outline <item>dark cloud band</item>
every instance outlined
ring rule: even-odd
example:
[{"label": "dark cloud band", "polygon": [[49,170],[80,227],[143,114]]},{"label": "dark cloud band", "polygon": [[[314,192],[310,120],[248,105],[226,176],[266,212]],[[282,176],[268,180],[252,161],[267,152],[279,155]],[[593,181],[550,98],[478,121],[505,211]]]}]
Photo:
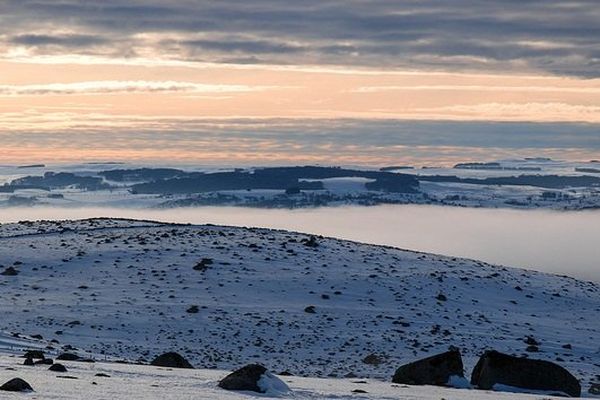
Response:
[{"label": "dark cloud band", "polygon": [[[556,74],[600,77],[600,3],[595,0],[533,0],[527,1],[505,0],[498,1],[470,0],[441,1],[355,0],[304,0],[300,2],[284,2],[277,0],[229,1],[188,0],[162,1],[108,0],[101,2],[78,0],[7,0],[0,3],[0,32],[7,46],[15,45],[35,47],[37,52],[97,52],[101,46],[103,54],[131,56],[135,50],[149,46],[157,54],[168,53],[182,59],[197,61],[245,60],[285,64],[300,63],[453,69],[539,70]],[[140,39],[140,34],[159,34],[160,40],[150,42]],[[58,30],[73,32],[78,34],[54,34]]]}]

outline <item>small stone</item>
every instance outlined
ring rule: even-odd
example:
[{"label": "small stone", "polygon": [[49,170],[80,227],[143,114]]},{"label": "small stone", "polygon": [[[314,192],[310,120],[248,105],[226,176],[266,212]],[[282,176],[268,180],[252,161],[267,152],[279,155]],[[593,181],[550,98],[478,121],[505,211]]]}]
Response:
[{"label": "small stone", "polygon": [[54,364],[49,367],[49,370],[55,372],[59,372],[64,373],[62,372],[67,372],[67,368],[64,365],[57,363],[55,364]]}]

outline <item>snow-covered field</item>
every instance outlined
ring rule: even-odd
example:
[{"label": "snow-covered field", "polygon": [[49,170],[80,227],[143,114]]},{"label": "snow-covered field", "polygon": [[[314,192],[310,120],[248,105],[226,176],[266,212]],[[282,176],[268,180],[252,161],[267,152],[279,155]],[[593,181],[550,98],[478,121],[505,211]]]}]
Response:
[{"label": "snow-covered field", "polygon": [[[226,391],[217,387],[217,382],[230,372],[219,370],[202,370],[170,369],[157,367],[99,362],[95,363],[63,362],[69,371],[61,374],[47,370],[47,366],[26,367],[22,365],[23,358],[0,356],[0,383],[18,376],[27,381],[36,392],[27,394],[0,392],[0,399],[45,399],[100,400],[109,399],[148,400],[152,399],[171,400],[217,400],[260,399],[273,398],[273,396],[255,393]],[[451,389],[429,386],[422,387],[401,385],[370,379],[329,379],[286,376],[282,378],[290,388],[290,392],[277,396],[281,398],[314,400],[323,399],[375,399],[420,400],[456,399],[473,400],[488,400],[497,399],[518,400],[551,399],[551,396],[516,394],[483,391]],[[109,376],[95,376],[102,373]]]}]

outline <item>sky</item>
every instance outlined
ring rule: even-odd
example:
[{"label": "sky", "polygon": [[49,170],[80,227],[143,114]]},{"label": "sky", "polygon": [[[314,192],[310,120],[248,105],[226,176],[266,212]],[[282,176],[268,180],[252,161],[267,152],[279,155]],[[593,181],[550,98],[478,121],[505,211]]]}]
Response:
[{"label": "sky", "polygon": [[600,157],[600,5],[597,1],[517,0],[420,0],[306,0],[295,2],[270,0],[222,1],[184,0],[102,0],[4,0],[0,2],[0,163],[97,161],[178,162],[208,164],[333,163],[356,164],[422,163],[540,155],[582,160]]}]

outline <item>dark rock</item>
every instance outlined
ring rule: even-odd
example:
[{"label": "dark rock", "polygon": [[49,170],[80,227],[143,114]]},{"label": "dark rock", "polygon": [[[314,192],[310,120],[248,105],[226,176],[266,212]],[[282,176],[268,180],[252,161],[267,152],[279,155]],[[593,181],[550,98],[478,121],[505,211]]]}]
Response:
[{"label": "dark rock", "polygon": [[524,339],[524,343],[528,345],[539,346],[539,342],[533,337],[532,336],[528,336]]},{"label": "dark rock", "polygon": [[22,379],[18,378],[14,378],[0,386],[0,390],[4,391],[19,392],[24,392],[33,391],[33,389],[27,382]]},{"label": "dark rock", "polygon": [[67,372],[67,368],[64,365],[57,363],[52,365],[49,368],[50,371],[57,372]]},{"label": "dark rock", "polygon": [[19,274],[19,272],[13,267],[9,267],[4,270],[4,271],[0,273],[0,275],[7,276],[15,276]]},{"label": "dark rock", "polygon": [[32,358],[26,358],[23,364],[23,365],[28,366],[33,366],[35,365]]},{"label": "dark rock", "polygon": [[42,359],[35,362],[35,365],[51,365],[53,364],[53,360],[49,358],[44,358],[46,359]]},{"label": "dark rock", "polygon": [[78,361],[82,358],[81,357],[75,354],[71,353],[64,353],[55,358],[57,359],[55,360],[70,361]]},{"label": "dark rock", "polygon": [[161,355],[155,358],[151,363],[151,365],[156,366],[174,368],[182,368],[193,369],[193,367],[185,358],[178,354],[174,352],[169,352]]},{"label": "dark rock", "polygon": [[493,385],[500,384],[530,390],[548,391],[567,394],[573,397],[580,397],[581,387],[577,379],[565,369],[558,365],[548,361],[520,358],[500,353],[496,351],[486,351],[481,357],[474,369],[471,378],[471,384],[485,390],[493,389]]},{"label": "dark rock", "polygon": [[588,393],[595,395],[600,395],[600,384],[591,384],[590,388],[588,389]]},{"label": "dark rock", "polygon": [[384,361],[383,358],[375,354],[370,354],[363,358],[362,362],[366,364],[371,365],[377,366],[381,364]]},{"label": "dark rock", "polygon": [[436,300],[441,301],[447,301],[447,297],[442,293],[440,293],[436,296]]},{"label": "dark rock", "polygon": [[23,357],[26,358],[40,359],[44,359],[45,357],[43,351],[39,350],[30,350],[26,352]]},{"label": "dark rock", "polygon": [[257,364],[250,364],[239,369],[228,375],[219,382],[218,386],[226,390],[243,391],[251,391],[261,393],[264,391],[258,386],[258,382],[267,371],[267,370],[264,366]]},{"label": "dark rock", "polygon": [[193,268],[194,270],[203,272],[204,271],[208,268],[208,266],[213,264],[214,263],[213,259],[209,258],[203,258],[201,261],[196,264]]},{"label": "dark rock", "polygon": [[393,383],[416,385],[428,385],[447,386],[451,376],[464,377],[463,370],[463,365],[461,355],[458,350],[450,350],[450,351],[410,363],[402,366],[397,369],[392,379]]},{"label": "dark rock", "polygon": [[307,239],[303,240],[305,246],[308,247],[315,248],[319,246],[319,245],[316,238],[313,236],[311,236],[310,239],[306,240]]},{"label": "dark rock", "polygon": [[196,305],[192,305],[185,311],[188,313],[198,313],[199,311],[199,307]]},{"label": "dark rock", "polygon": [[539,352],[539,350],[538,346],[534,345],[529,345],[525,350],[528,352]]},{"label": "dark rock", "polygon": [[304,310],[304,312],[313,314],[316,313],[315,306],[307,306]]},{"label": "dark rock", "polygon": [[110,375],[103,373],[98,373],[94,375],[97,377],[102,377],[109,378],[110,376]]}]

